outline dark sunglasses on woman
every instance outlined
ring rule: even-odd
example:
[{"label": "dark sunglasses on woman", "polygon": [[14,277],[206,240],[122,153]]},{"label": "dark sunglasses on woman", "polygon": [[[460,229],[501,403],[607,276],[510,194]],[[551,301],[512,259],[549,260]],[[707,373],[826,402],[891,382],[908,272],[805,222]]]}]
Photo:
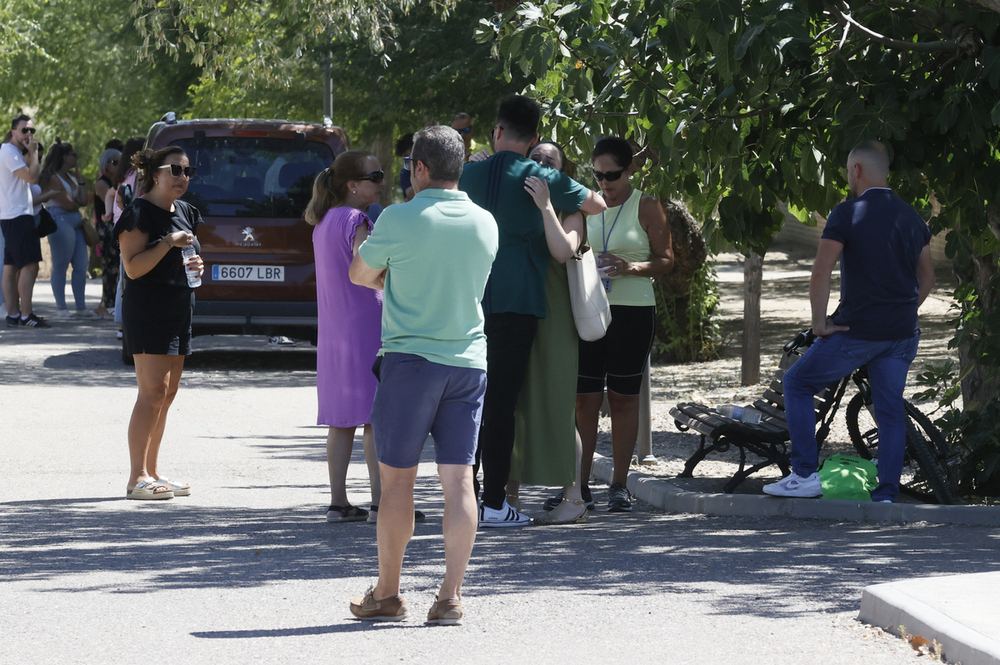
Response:
[{"label": "dark sunglasses on woman", "polygon": [[376,184],[382,183],[384,179],[384,171],[380,170],[372,172],[365,176],[357,178],[357,180],[369,180]]},{"label": "dark sunglasses on woman", "polygon": [[593,172],[594,177],[598,182],[606,180],[609,182],[613,182],[620,179],[627,169],[622,169],[617,171],[602,172],[595,170]]},{"label": "dark sunglasses on woman", "polygon": [[182,174],[190,179],[196,174],[196,167],[182,167],[177,164],[166,164],[159,167],[160,169],[169,168],[170,172],[173,177],[180,177]]}]

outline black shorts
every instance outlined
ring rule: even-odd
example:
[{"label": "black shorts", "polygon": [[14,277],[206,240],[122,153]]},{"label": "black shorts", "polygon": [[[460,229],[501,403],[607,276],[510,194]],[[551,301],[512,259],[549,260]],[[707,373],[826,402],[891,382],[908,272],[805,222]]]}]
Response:
[{"label": "black shorts", "polygon": [[580,340],[579,345],[578,394],[603,393],[606,375],[608,390],[621,395],[639,395],[645,365],[651,349],[654,336],[654,306],[621,306],[611,305],[612,320],[606,335],[602,339],[591,342]]},{"label": "black shorts", "polygon": [[171,355],[191,355],[191,326],[194,297],[193,290],[175,286],[129,281],[125,287],[122,302],[122,312],[123,332],[129,353],[136,354]]},{"label": "black shorts", "polygon": [[23,215],[10,219],[0,220],[0,226],[5,242],[3,261],[3,265],[12,265],[19,270],[27,265],[42,262],[40,239],[35,224],[35,219],[33,215]]}]

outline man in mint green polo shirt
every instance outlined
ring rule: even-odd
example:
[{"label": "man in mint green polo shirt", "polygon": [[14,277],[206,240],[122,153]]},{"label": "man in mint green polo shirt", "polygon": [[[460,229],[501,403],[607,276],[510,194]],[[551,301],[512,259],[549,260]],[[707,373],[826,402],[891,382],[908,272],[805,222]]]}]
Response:
[{"label": "man in mint green polo shirt", "polygon": [[419,459],[428,434],[434,438],[438,470],[446,501],[443,523],[446,569],[440,591],[427,616],[430,623],[458,623],[462,618],[461,587],[476,535],[477,515],[472,473],[486,385],[486,350],[482,298],[498,247],[498,229],[492,215],[474,204],[457,188],[466,149],[459,135],[450,127],[437,125],[416,133],[410,159],[415,198],[406,203],[387,207],[351,262],[350,279],[356,284],[384,290],[380,363],[376,365],[379,381],[371,416],[382,486],[377,527],[379,578],[365,595],[351,600],[350,610],[358,619],[401,620],[407,615],[407,604],[399,595],[403,556],[413,533],[413,491]]},{"label": "man in mint green polo shirt", "polygon": [[514,95],[501,100],[493,133],[495,154],[484,161],[466,163],[459,185],[472,201],[494,214],[500,233],[500,249],[494,262],[483,303],[486,325],[489,386],[486,393],[479,447],[483,468],[483,489],[479,520],[480,527],[524,526],[531,520],[506,502],[506,493],[514,435],[514,409],[525,377],[538,319],[546,317],[545,282],[550,256],[546,241],[541,212],[525,188],[525,179],[532,175],[547,182],[553,207],[571,214],[581,209],[585,214],[598,214],[606,208],[603,198],[562,173],[527,158],[527,154],[538,140],[539,106],[530,98]]}]

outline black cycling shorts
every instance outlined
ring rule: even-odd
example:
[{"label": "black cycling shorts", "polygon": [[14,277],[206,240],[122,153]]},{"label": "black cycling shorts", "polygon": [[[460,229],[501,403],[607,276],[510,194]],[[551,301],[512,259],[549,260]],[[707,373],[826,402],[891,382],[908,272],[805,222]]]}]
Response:
[{"label": "black cycling shorts", "polygon": [[607,390],[622,395],[639,395],[644,369],[654,338],[654,318],[655,308],[651,306],[639,306],[611,305],[612,320],[605,338],[591,342],[579,341],[578,394],[602,393],[607,379]]}]

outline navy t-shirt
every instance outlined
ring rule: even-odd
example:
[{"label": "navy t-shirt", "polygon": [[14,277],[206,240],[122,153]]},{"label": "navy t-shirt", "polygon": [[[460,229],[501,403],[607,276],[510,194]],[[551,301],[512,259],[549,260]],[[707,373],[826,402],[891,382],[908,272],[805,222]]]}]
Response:
[{"label": "navy t-shirt", "polygon": [[841,303],[833,323],[850,327],[847,336],[876,341],[912,338],[917,332],[918,282],[916,273],[919,256],[931,237],[927,224],[915,210],[887,188],[870,188],[859,197],[839,204],[830,214],[822,237],[842,243],[844,247],[841,259]]}]

